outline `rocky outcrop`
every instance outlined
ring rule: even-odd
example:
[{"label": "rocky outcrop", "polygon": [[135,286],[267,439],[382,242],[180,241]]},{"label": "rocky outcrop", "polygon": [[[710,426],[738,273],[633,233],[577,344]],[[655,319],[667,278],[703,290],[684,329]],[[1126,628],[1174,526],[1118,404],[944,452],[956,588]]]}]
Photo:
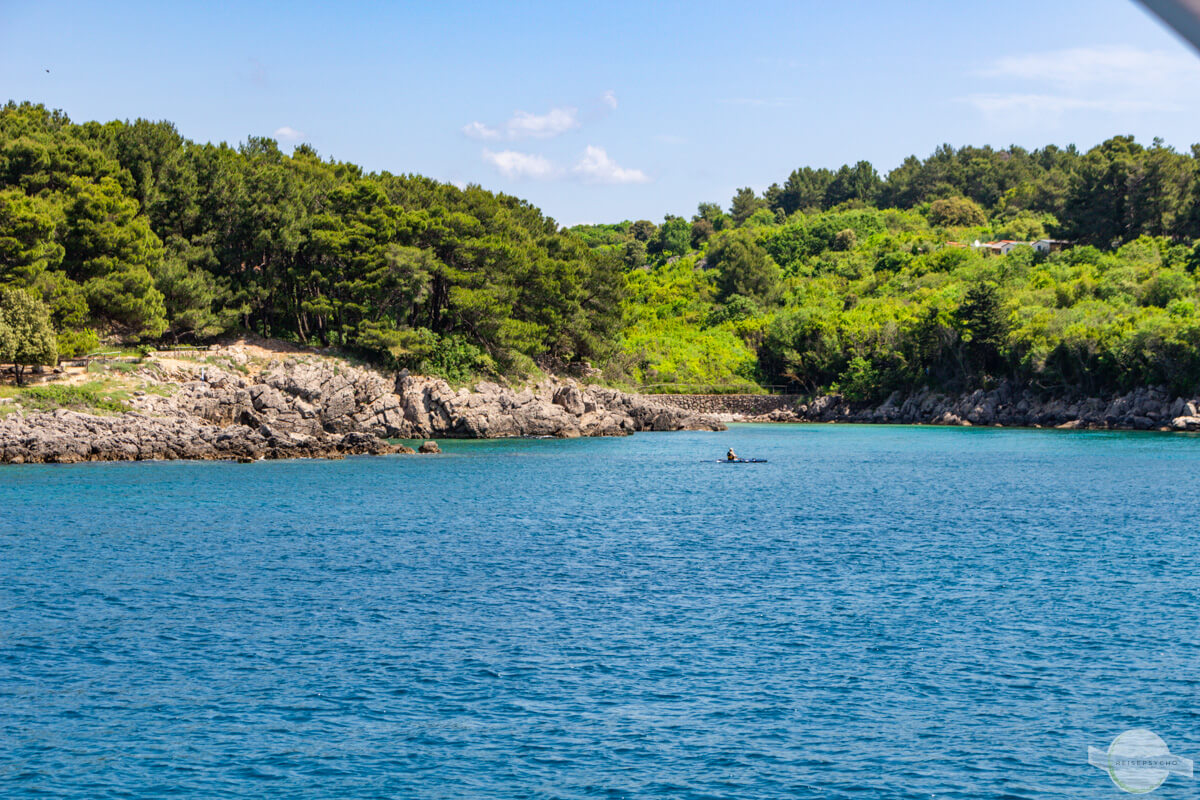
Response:
[{"label": "rocky outcrop", "polygon": [[574,382],[550,379],[518,391],[483,381],[472,392],[465,389],[453,390],[445,381],[415,376],[399,378],[396,388],[407,424],[398,435],[404,437],[428,437],[433,436],[469,438],[619,436],[641,431],[721,430],[725,427],[712,417],[656,403],[611,389],[592,386],[581,387]]},{"label": "rocky outcrop", "polygon": [[[144,392],[133,399],[133,412],[115,415],[95,415],[66,411],[11,414],[0,422],[0,462],[58,462],[187,458],[251,460],[260,458],[327,457],[365,453],[412,452],[411,448],[388,443],[387,439],[616,436],[645,430],[724,429],[715,419],[610,390],[551,379],[520,391],[485,382],[472,391],[454,389],[443,380],[407,375],[395,379],[336,360],[310,358],[273,362],[255,379],[207,366],[200,381],[187,374],[170,397]],[[426,443],[420,452],[439,452],[435,443]]]},{"label": "rocky outcrop", "polygon": [[850,402],[838,395],[824,395],[812,399],[776,396],[775,408],[763,413],[745,413],[746,405],[737,400],[738,396],[708,396],[707,402],[699,405],[688,397],[661,396],[660,403],[680,402],[731,419],[789,422],[832,422],[1002,426],[1009,427],[1055,427],[1065,429],[1114,429],[1200,431],[1200,399],[1174,396],[1162,387],[1148,387],[1108,398],[1059,396],[1049,397],[1006,384],[989,391],[980,390],[959,395],[947,395],[926,389],[906,396],[896,392],[879,405]]},{"label": "rocky outcrop", "polygon": [[185,459],[250,461],[264,458],[337,457],[353,454],[380,454],[393,451],[392,446],[375,436],[357,432],[304,439],[278,437],[265,430],[238,425],[223,426],[205,423],[198,418],[182,415],[155,417],[136,412],[109,416],[100,416],[59,409],[52,412],[14,413],[0,421],[0,463],[72,463],[86,461],[107,461],[161,459],[166,460]]}]

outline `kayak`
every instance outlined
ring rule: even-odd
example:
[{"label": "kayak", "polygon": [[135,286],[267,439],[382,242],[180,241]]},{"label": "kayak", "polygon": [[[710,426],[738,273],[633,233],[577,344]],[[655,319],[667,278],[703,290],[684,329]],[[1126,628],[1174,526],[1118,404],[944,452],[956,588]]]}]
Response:
[{"label": "kayak", "polygon": [[733,460],[727,459],[721,459],[717,460],[717,463],[767,463],[767,459],[748,458],[738,458]]}]

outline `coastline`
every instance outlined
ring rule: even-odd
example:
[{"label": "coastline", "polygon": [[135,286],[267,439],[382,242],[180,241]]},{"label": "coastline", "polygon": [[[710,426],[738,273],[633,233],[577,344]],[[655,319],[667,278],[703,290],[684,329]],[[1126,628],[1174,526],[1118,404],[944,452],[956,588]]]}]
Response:
[{"label": "coastline", "polygon": [[454,388],[441,379],[403,374],[394,378],[340,359],[308,353],[267,353],[244,344],[205,352],[203,362],[163,359],[138,368],[136,377],[153,391],[133,391],[127,411],[112,414],[68,409],[30,410],[17,405],[0,420],[0,463],[62,463],[178,459],[247,461],[284,458],[339,458],[347,455],[411,453],[413,449],[387,440],[398,439],[624,436],[640,431],[723,430],[725,426],[715,418],[601,387],[581,386],[572,380],[550,378],[518,390],[483,381],[472,390]]},{"label": "coastline", "polygon": [[880,404],[852,402],[837,394],[812,397],[780,395],[655,395],[659,402],[696,413],[710,414],[725,422],[904,424],[1022,428],[1054,428],[1068,430],[1148,430],[1168,432],[1200,431],[1200,396],[1186,397],[1170,393],[1163,387],[1142,387],[1126,393],[1105,397],[1073,395],[1045,396],[1004,383],[995,389],[950,395],[926,389],[905,396],[896,391]]},{"label": "coastline", "polygon": [[132,369],[128,404],[123,412],[107,413],[94,409],[28,409],[14,403],[0,419],[0,464],[159,460],[228,460],[246,462],[264,459],[323,458],[416,452],[395,440],[526,438],[564,438],[630,435],[639,431],[720,430],[734,422],[887,424],[1112,430],[1200,431],[1200,398],[1173,395],[1162,387],[1141,388],[1112,397],[1046,396],[1005,383],[992,390],[951,395],[925,390],[907,395],[894,393],[880,404],[856,403],[838,395],[638,395],[552,376],[520,389],[482,381],[472,389],[453,387],[442,379],[404,373],[392,376],[309,350],[277,348],[271,343],[249,344],[243,341],[206,351],[196,360],[166,354]]}]

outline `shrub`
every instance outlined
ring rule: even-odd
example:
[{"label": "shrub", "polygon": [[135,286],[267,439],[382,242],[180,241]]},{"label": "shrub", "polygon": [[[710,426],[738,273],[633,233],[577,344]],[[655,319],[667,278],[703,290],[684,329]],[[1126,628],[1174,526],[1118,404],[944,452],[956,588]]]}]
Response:
[{"label": "shrub", "polygon": [[425,374],[435,375],[453,383],[467,382],[474,374],[481,372],[493,372],[495,366],[494,361],[478,347],[461,335],[452,334],[439,338],[420,363],[419,371]]},{"label": "shrub", "polygon": [[100,345],[99,337],[95,331],[91,329],[81,330],[62,330],[57,333],[58,350],[61,357],[66,358],[71,358],[88,354],[98,349]]},{"label": "shrub", "polygon": [[929,223],[936,226],[957,227],[979,226],[985,225],[987,221],[985,213],[978,203],[968,198],[959,196],[941,199],[931,202],[929,213]]},{"label": "shrub", "polygon": [[876,399],[880,392],[881,378],[879,371],[875,368],[872,362],[859,356],[852,358],[834,386],[847,399],[853,401],[864,401]]},{"label": "shrub", "polygon": [[722,303],[714,306],[705,319],[705,327],[713,327],[731,321],[740,321],[755,317],[762,313],[762,308],[754,299],[738,294],[733,294]]},{"label": "shrub", "polygon": [[87,385],[50,385],[27,387],[18,394],[22,401],[32,408],[46,410],[57,408],[75,408],[115,412],[123,412],[128,408],[119,401],[101,394],[95,386]]}]

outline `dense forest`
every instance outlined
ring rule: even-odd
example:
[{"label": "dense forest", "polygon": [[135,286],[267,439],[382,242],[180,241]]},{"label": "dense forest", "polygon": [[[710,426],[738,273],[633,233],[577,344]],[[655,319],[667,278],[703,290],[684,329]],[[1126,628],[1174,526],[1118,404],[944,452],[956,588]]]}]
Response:
[{"label": "dense forest", "polygon": [[[540,357],[593,363],[611,383],[669,391],[736,391],[774,385],[812,393],[832,389],[865,401],[927,384],[956,391],[1012,380],[1050,391],[1105,392],[1144,384],[1200,389],[1200,323],[1195,272],[1200,263],[1200,148],[1183,155],[1155,140],[1149,147],[1119,136],[1089,150],[941,147],[924,160],[912,156],[884,177],[867,161],[833,170],[802,167],[762,192],[740,189],[727,207],[702,202],[693,216],[563,228],[524,201],[471,186],[462,189],[419,176],[367,172],[352,164],[322,158],[306,144],[285,155],[273,140],[253,137],[238,147],[192,143],[167,122],[72,123],[62,112],[11,102],[0,110],[0,362],[41,363],[121,343],[202,343],[239,329],[342,350],[389,367],[406,367],[464,380],[474,375],[525,376]],[[1020,245],[1001,257],[971,246],[977,240],[1066,240],[1050,254]]]},{"label": "dense forest", "polygon": [[251,138],[239,147],[188,142],[170,123],[146,121],[72,124],[66,116],[38,105],[10,103],[0,111],[0,284],[27,289],[47,306],[60,357],[95,349],[103,339],[150,342],[204,341],[238,328],[313,344],[340,347],[388,365],[416,367],[453,376],[529,371],[532,357],[543,353],[563,359],[604,358],[614,346],[620,323],[623,268],[618,258],[590,249],[526,202],[472,186],[462,189],[415,175],[367,174],[356,165],[322,159],[307,145],[286,156],[272,139]]},{"label": "dense forest", "polygon": [[[940,147],[925,161],[911,157],[884,178],[866,161],[832,170],[801,168],[760,194],[747,187],[736,192],[727,211],[716,203],[701,203],[691,219],[669,216],[659,225],[646,220],[574,228],[597,251],[619,254],[628,271],[626,321],[613,373],[627,372],[663,391],[722,390],[768,384],[814,393],[834,388],[852,399],[874,400],[922,386],[964,391],[1009,380],[1050,392],[1100,393],[1161,383],[1179,391],[1200,389],[1200,335],[1196,275],[1200,260],[1200,148],[1185,156],[1156,141],[1146,148],[1129,137],[1115,137],[1088,151],[1050,147],[1040,150]],[[995,239],[1030,242],[1047,237],[1059,240],[1048,253],[1023,244],[1000,256],[970,245]]]}]

